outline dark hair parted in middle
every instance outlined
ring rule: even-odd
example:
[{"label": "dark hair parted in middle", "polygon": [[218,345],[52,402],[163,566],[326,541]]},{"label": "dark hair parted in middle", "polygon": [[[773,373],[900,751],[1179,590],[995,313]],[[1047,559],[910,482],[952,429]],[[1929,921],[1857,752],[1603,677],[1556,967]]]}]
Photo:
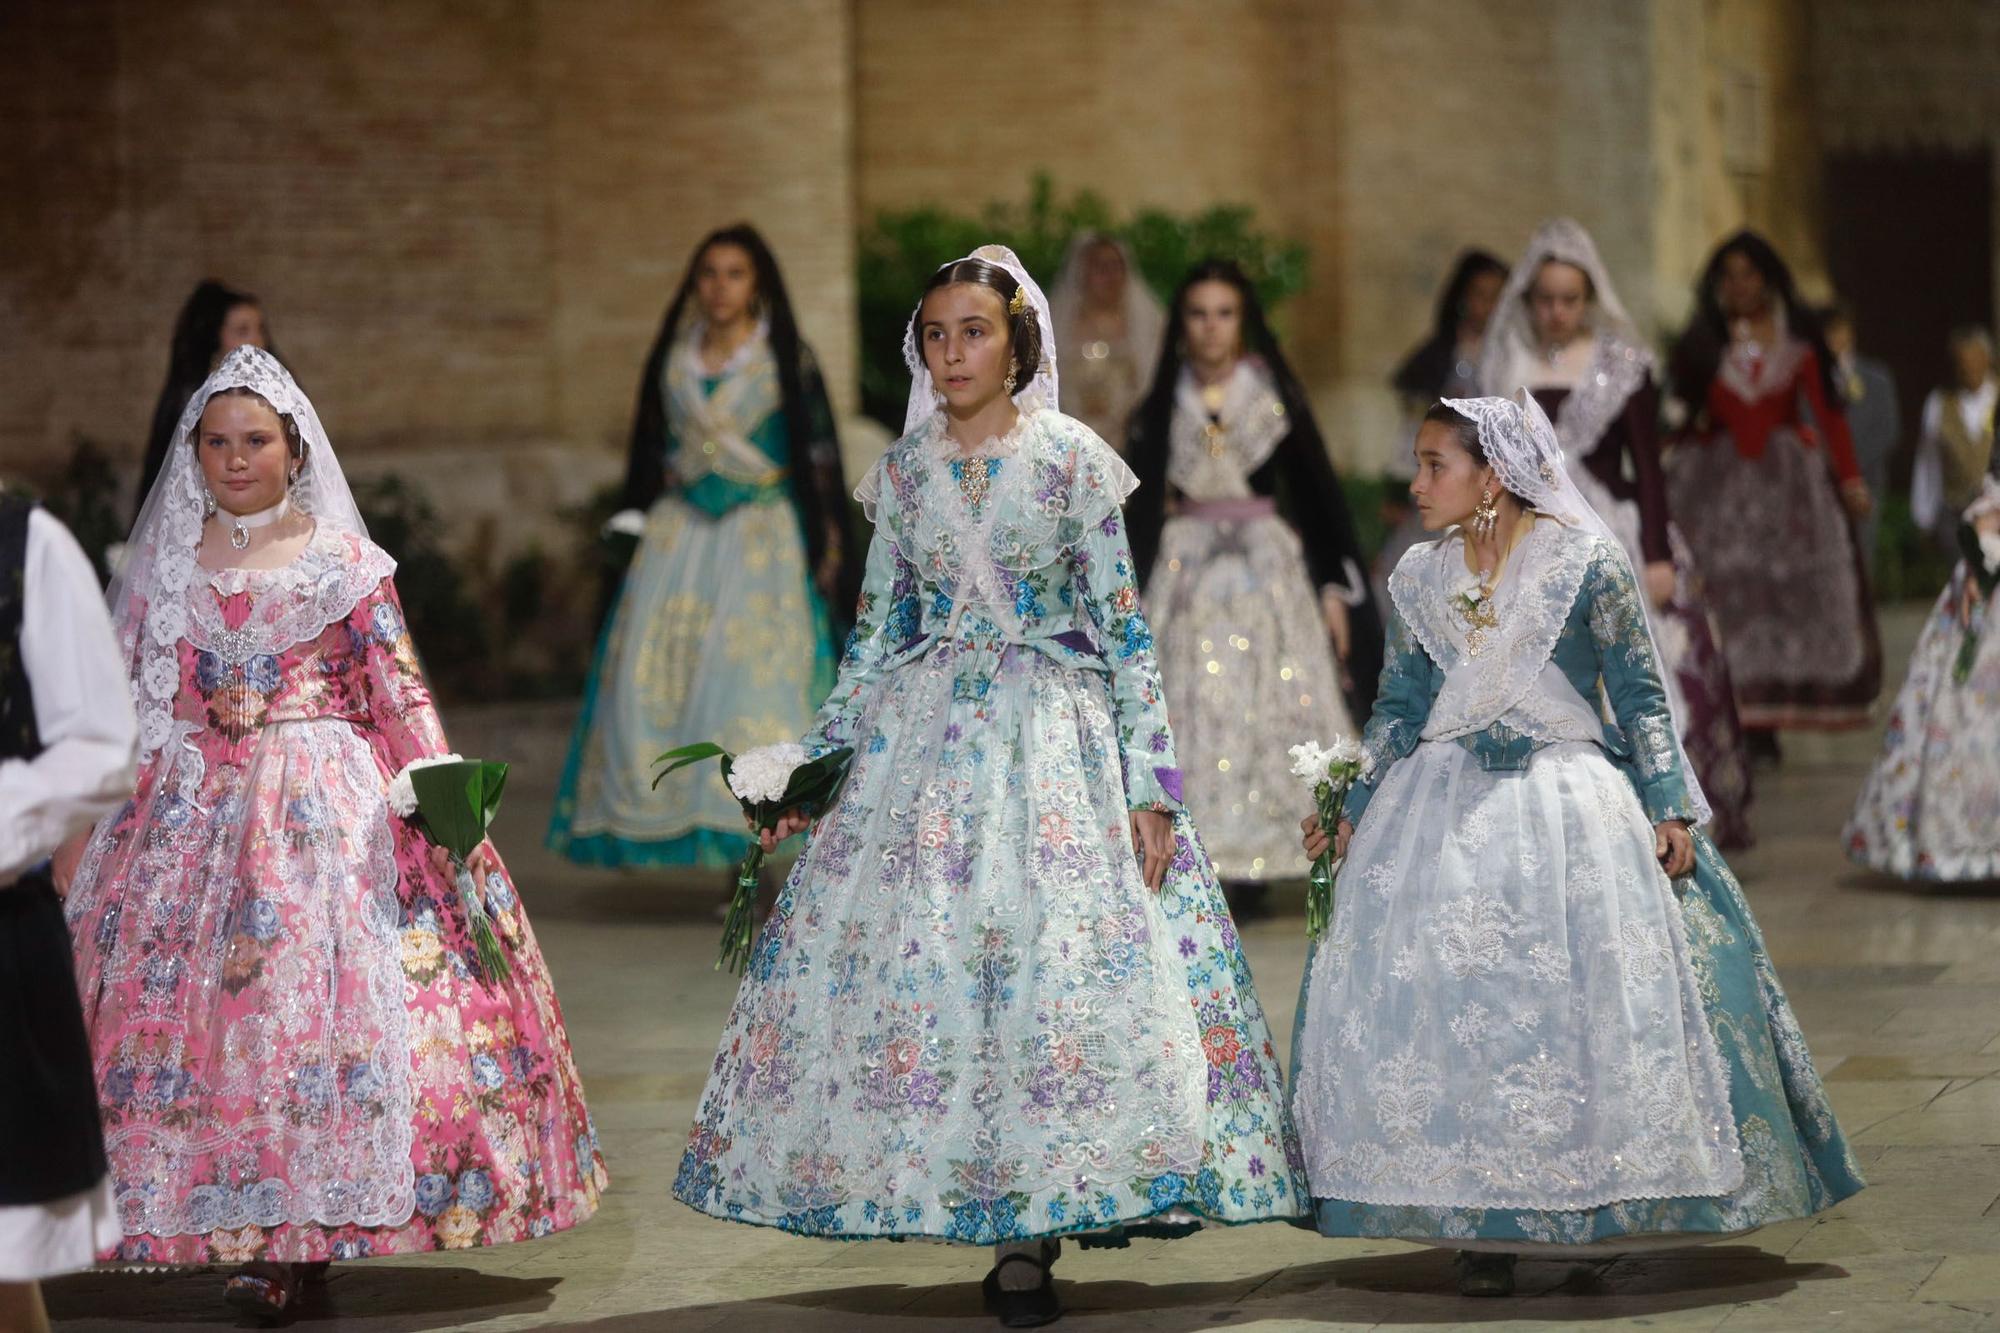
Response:
[{"label": "dark hair parted in middle", "polygon": [[920,353],[922,346],[922,302],[932,292],[949,285],[964,284],[981,286],[997,293],[1007,313],[1012,363],[1018,391],[1026,388],[1039,372],[1045,355],[1036,310],[1031,302],[1021,301],[1019,313],[1014,313],[1014,302],[1021,285],[1006,269],[979,258],[964,258],[942,265],[933,275],[923,290],[910,324],[911,336]]}]

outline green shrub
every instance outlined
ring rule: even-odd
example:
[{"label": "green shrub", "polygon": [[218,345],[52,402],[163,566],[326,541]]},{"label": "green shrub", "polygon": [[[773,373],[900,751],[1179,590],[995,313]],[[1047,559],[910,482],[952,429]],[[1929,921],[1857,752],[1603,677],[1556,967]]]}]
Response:
[{"label": "green shrub", "polygon": [[1222,204],[1191,215],[1145,209],[1120,222],[1103,198],[1087,190],[1061,199],[1046,173],[1032,178],[1026,203],[990,202],[976,217],[935,207],[882,211],[863,230],[858,241],[858,297],[861,332],[861,393],[863,410],[893,430],[901,430],[910,382],[901,354],[904,330],[919,292],[939,265],[991,242],[1010,246],[1040,284],[1052,284],[1068,243],[1079,230],[1108,231],[1128,242],[1144,278],[1164,301],[1192,264],[1212,255],[1234,259],[1246,269],[1267,307],[1274,309],[1303,289],[1308,272],[1305,245],[1263,232],[1249,207]]}]

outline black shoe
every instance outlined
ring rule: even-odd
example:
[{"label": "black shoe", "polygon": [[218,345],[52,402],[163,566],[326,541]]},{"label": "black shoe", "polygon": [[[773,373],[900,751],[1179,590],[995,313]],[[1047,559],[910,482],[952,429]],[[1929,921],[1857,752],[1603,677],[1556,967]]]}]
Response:
[{"label": "black shoe", "polygon": [[1460,1251],[1455,1258],[1460,1294],[1469,1297],[1501,1297],[1514,1295],[1516,1255],[1504,1253]]},{"label": "black shoe", "polygon": [[[1063,1311],[1054,1289],[1051,1267],[1060,1253],[1060,1241],[1043,1241],[1040,1260],[1030,1253],[1020,1252],[1006,1254],[983,1279],[982,1290],[987,1308],[995,1313],[1003,1326],[1011,1328],[1027,1328],[1045,1325],[1059,1319]],[[1000,1266],[1012,1262],[1025,1263],[1041,1269],[1041,1281],[1037,1287],[1023,1290],[1002,1289],[998,1282]]]}]

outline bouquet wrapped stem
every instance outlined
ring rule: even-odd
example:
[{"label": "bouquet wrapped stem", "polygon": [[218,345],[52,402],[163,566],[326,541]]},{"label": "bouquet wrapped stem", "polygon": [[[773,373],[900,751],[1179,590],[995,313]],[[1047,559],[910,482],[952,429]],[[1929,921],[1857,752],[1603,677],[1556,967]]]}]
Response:
[{"label": "bouquet wrapped stem", "polygon": [[462,759],[455,755],[438,760],[412,764],[392,785],[392,802],[402,813],[419,819],[429,839],[446,851],[454,871],[454,880],[474,951],[476,969],[489,984],[508,980],[512,969],[495,932],[481,887],[474,881],[467,859],[485,840],[506,784],[508,764]]},{"label": "bouquet wrapped stem", "polygon": [[[1331,843],[1336,837],[1348,792],[1360,774],[1360,747],[1354,740],[1342,739],[1326,750],[1311,742],[1292,747],[1293,772],[1309,786],[1320,826]],[[1330,927],[1333,904],[1333,892],[1339,868],[1332,845],[1313,862],[1307,893],[1307,938],[1318,941]]]},{"label": "bouquet wrapped stem", "polygon": [[800,809],[811,815],[828,809],[844,780],[853,756],[852,748],[842,747],[812,758],[800,744],[771,745],[732,756],[717,745],[705,741],[666,752],[654,761],[661,766],[653,785],[680,768],[712,758],[719,758],[722,775],[741,805],[756,837],[739,867],[735,888],[725,920],[716,969],[739,974],[746,968],[754,947],[755,914],[760,874],[766,857],[760,834],[776,830],[785,813]]}]

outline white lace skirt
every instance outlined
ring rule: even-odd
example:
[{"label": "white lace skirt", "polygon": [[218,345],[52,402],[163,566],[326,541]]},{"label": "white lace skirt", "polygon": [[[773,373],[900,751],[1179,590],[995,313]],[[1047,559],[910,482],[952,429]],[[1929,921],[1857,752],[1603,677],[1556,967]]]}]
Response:
[{"label": "white lace skirt", "polygon": [[1598,746],[1574,741],[1542,749],[1524,770],[1487,771],[1457,743],[1427,742],[1391,769],[1361,823],[1338,882],[1333,927],[1314,955],[1295,1072],[1294,1106],[1314,1198],[1381,1204],[1557,1210],[1587,1208],[1628,1199],[1723,1195],[1740,1185],[1744,1169],[1723,1066],[1705,1020],[1674,891],[1653,858],[1653,833],[1631,785]]},{"label": "white lace skirt", "polygon": [[1180,515],[1168,521],[1144,599],[1155,637],[1185,787],[1185,805],[1203,831],[1217,874],[1225,882],[1305,877],[1309,868],[1298,844],[1298,821],[1309,802],[1289,770],[1288,747],[1310,740],[1324,744],[1355,733],[1339,688],[1338,669],[1298,537],[1281,518],[1267,515],[1223,522]]}]

